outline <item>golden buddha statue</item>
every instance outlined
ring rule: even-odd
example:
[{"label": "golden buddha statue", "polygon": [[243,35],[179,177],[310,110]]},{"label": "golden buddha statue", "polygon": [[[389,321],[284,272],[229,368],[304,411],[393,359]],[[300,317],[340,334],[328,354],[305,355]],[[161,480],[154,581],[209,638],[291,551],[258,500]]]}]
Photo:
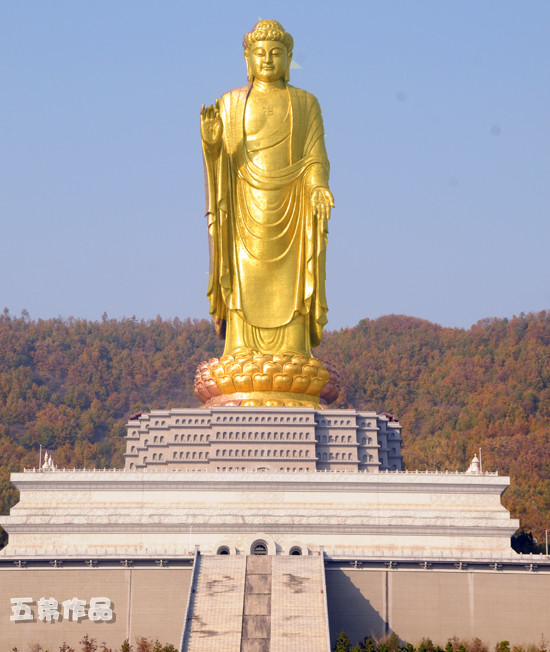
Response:
[{"label": "golden buddha statue", "polygon": [[[224,360],[258,363],[260,375],[264,372],[261,362],[290,363],[295,358],[304,364],[311,359],[311,348],[319,345],[328,310],[325,295],[325,260],[328,224],[333,198],[328,186],[329,164],[325,148],[323,124],[319,104],[313,95],[288,83],[294,40],[276,20],[260,20],[242,40],[249,84],[224,94],[215,104],[201,109],[201,132],[205,165],[208,228],[210,244],[210,271],[208,293],[210,312],[219,335],[225,338]],[[321,374],[326,382],[330,374]]]}]

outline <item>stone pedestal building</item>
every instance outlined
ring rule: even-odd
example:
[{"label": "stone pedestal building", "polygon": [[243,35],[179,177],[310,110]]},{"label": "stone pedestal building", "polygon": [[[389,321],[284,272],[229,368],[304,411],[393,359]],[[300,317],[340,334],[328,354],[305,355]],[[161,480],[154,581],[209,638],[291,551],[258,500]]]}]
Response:
[{"label": "stone pedestal building", "polygon": [[358,471],[377,472],[387,470],[398,471],[402,469],[401,442],[401,425],[391,415],[365,411],[298,408],[275,410],[271,408],[245,408],[216,408],[159,410],[137,415],[127,423],[127,435],[126,470],[150,469],[190,471],[274,471],[278,472],[327,471]]}]

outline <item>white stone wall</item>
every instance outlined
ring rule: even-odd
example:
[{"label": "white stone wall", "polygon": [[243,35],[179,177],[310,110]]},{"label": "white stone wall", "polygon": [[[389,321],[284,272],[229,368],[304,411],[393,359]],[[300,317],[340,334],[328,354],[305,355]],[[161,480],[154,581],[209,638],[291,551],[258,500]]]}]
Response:
[{"label": "white stone wall", "polygon": [[175,470],[149,471],[66,471],[13,473],[12,481],[20,492],[20,500],[7,516],[0,516],[0,524],[8,531],[9,543],[1,555],[23,556],[49,555],[70,556],[174,556],[191,554],[197,544],[205,554],[214,553],[223,545],[241,554],[248,554],[247,542],[256,538],[271,539],[278,553],[284,554],[297,542],[311,552],[323,546],[328,555],[379,556],[487,556],[511,554],[510,537],[519,525],[501,504],[500,497],[510,480],[489,474],[326,472],[179,472]]}]

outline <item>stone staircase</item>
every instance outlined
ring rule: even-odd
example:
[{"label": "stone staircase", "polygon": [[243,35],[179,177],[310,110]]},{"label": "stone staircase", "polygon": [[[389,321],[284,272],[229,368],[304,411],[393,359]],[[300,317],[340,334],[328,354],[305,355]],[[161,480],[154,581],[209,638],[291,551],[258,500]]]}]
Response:
[{"label": "stone staircase", "polygon": [[271,622],[272,588],[272,563],[273,557],[269,556],[247,556],[245,588],[243,611],[243,622],[241,644],[238,652],[270,652]]},{"label": "stone staircase", "polygon": [[330,652],[323,557],[319,556],[198,556],[188,608],[188,617],[183,636],[182,652],[290,652],[295,649],[304,652]]}]

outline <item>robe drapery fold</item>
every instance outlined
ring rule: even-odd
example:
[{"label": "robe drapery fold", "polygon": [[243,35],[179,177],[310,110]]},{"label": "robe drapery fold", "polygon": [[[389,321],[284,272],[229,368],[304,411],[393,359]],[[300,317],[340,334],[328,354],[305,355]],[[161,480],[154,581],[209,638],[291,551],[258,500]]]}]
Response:
[{"label": "robe drapery fold", "polygon": [[[204,146],[208,230],[210,245],[210,271],[208,293],[211,314],[217,324],[236,317],[245,323],[248,332],[256,334],[246,344],[250,349],[271,352],[285,346],[284,330],[300,315],[307,332],[304,341],[315,347],[320,343],[323,328],[326,323],[325,262],[327,224],[313,215],[311,193],[317,187],[328,188],[329,164],[325,149],[323,125],[319,105],[314,95],[288,85],[289,109],[286,118],[260,137],[247,138],[245,131],[245,109],[251,85],[224,94],[220,101],[220,114],[223,124],[223,139],[219,155],[213,158]],[[262,169],[251,160],[255,153],[288,141],[291,164],[281,169]]]}]

